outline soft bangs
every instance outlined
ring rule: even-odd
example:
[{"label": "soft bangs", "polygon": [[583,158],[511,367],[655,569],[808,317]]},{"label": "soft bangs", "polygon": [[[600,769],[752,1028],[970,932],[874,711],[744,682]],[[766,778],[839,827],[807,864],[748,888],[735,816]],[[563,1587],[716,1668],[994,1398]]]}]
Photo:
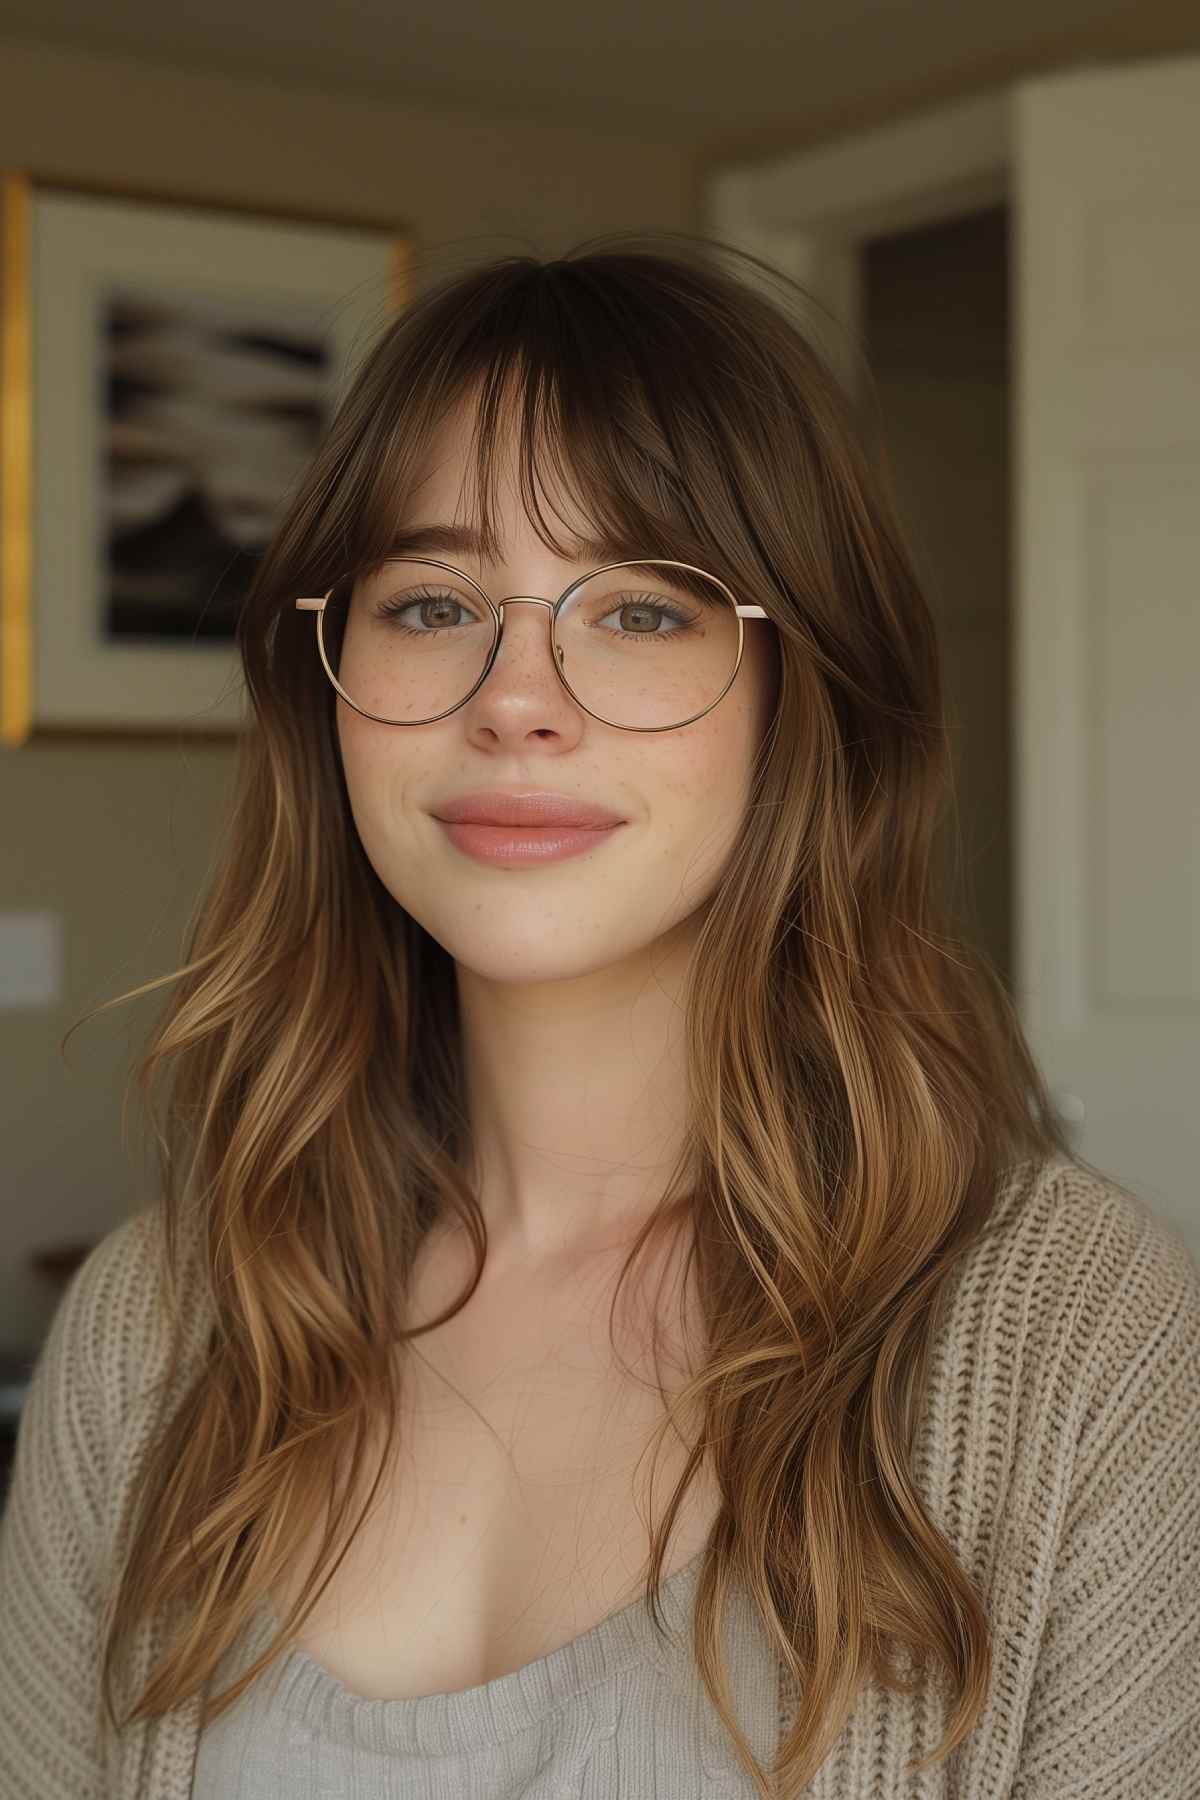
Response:
[{"label": "soft bangs", "polygon": [[[732,489],[721,480],[721,455],[714,424],[700,449],[693,434],[673,442],[669,423],[709,412],[699,376],[709,359],[695,353],[696,319],[679,317],[672,332],[662,317],[661,295],[653,311],[632,283],[622,295],[622,311],[613,313],[611,292],[596,293],[583,270],[567,262],[521,270],[466,335],[432,346],[418,329],[393,394],[404,396],[388,433],[394,445],[403,447],[362,518],[361,563],[382,561],[397,530],[412,518],[415,493],[438,427],[461,405],[473,413],[467,459],[472,506],[469,522],[480,532],[483,555],[492,560],[503,554],[496,519],[500,486],[512,479],[526,517],[542,544],[571,561],[666,557],[716,568],[737,510]],[[583,523],[578,530],[555,497]],[[693,354],[680,354],[680,341],[690,343]]]}]

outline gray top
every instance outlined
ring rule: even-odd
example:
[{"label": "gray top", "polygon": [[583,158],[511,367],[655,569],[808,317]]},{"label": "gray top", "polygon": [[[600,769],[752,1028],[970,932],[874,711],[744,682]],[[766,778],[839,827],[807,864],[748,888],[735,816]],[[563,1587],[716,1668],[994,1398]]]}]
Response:
[{"label": "gray top", "polygon": [[[191,1800],[526,1800],[691,1800],[755,1794],[693,1663],[689,1633],[700,1555],[662,1584],[661,1609],[671,1641],[661,1642],[642,1596],[551,1653],[517,1670],[463,1691],[385,1700],[357,1696],[295,1645],[262,1672],[235,1704],[201,1731]],[[759,1760],[770,1763],[778,1739],[778,1663],[746,1592],[736,1586],[724,1623],[728,1677],[739,1722]],[[276,1625],[265,1610],[245,1638],[244,1653],[218,1670],[222,1686],[260,1653]]]}]

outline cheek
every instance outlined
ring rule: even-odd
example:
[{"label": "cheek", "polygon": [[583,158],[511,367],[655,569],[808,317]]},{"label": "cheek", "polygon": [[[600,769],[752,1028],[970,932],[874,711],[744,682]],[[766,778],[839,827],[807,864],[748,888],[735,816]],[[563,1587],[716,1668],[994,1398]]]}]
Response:
[{"label": "cheek", "polygon": [[692,728],[699,734],[690,740],[685,734],[669,769],[660,771],[656,792],[647,793],[652,813],[665,805],[678,807],[681,824],[693,844],[727,845],[739,829],[749,795],[752,766],[760,729],[759,709],[752,694],[736,694],[732,689],[709,719]]},{"label": "cheek", "polygon": [[404,821],[403,795],[407,767],[390,735],[380,736],[386,729],[347,710],[351,718],[338,721],[338,738],[346,786],[354,821],[368,856],[382,876],[381,860],[386,860],[390,846],[395,845]]},{"label": "cheek", "polygon": [[356,817],[380,791],[381,781],[380,757],[378,747],[367,732],[361,731],[361,726],[369,722],[360,720],[357,725],[347,720],[348,709],[339,707],[337,734],[342,764],[347,788]]}]

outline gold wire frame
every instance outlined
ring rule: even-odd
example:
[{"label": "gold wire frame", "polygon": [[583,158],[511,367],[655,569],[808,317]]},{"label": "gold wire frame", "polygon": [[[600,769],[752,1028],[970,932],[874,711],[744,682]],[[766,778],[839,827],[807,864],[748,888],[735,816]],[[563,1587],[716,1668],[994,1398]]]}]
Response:
[{"label": "gold wire frame", "polygon": [[[618,729],[642,732],[657,732],[679,729],[705,716],[720,702],[735,680],[741,664],[744,639],[743,619],[766,619],[770,617],[762,606],[737,603],[728,585],[705,570],[677,559],[659,558],[626,559],[596,568],[575,579],[555,601],[533,596],[512,595],[495,603],[483,588],[454,564],[430,557],[395,559],[438,567],[468,583],[486,604],[492,617],[493,639],[483,670],[466,694],[451,708],[422,720],[394,720],[370,713],[358,705],[339,683],[327,657],[323,628],[325,610],[333,592],[333,586],[321,597],[296,598],[295,609],[317,614],[317,642],[322,665],[336,692],[360,715],[382,723],[404,727],[434,723],[457,712],[484,684],[495,662],[503,632],[505,608],[512,603],[535,604],[548,608],[555,674],[573,701],[589,716]],[[643,727],[617,725],[589,709],[575,693],[562,670],[562,647],[554,643],[554,627],[559,611],[575,589],[594,576],[625,567],[643,567],[652,565],[689,571],[717,585],[728,598],[738,622],[738,646],[733,668],[724,687],[709,705],[689,718],[668,725]]]},{"label": "gold wire frame", "polygon": [[[186,215],[225,214],[312,227],[390,229],[377,219],[349,213],[336,216],[273,203],[269,209],[238,196],[187,194],[143,184],[65,180],[23,168],[0,169],[0,748],[17,748],[37,740],[167,742],[225,747],[241,727],[214,729],[171,724],[51,723],[35,719],[34,665],[35,611],[34,599],[33,462],[35,400],[33,378],[33,228],[35,199],[42,193],[62,193],[101,200],[131,200],[167,206]],[[390,253],[389,299],[396,312],[404,311],[412,296],[412,233],[397,225]]]}]

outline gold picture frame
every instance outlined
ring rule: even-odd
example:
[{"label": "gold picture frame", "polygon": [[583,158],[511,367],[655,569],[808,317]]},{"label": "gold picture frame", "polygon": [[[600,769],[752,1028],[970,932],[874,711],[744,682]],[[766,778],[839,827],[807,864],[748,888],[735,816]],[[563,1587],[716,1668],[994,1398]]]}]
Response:
[{"label": "gold picture frame", "polygon": [[96,187],[8,169],[0,177],[0,747],[84,737],[222,741],[244,729],[245,713],[232,630],[240,593],[290,487],[376,335],[410,299],[412,234],[367,220],[339,219],[139,188]]}]

